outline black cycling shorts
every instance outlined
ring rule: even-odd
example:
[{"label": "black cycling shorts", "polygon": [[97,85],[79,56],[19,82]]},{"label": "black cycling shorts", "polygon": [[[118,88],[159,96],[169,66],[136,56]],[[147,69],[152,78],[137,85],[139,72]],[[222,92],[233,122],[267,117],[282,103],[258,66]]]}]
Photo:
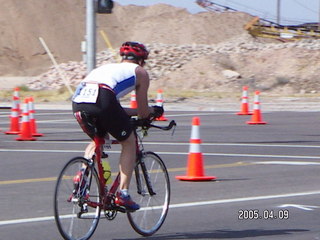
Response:
[{"label": "black cycling shorts", "polygon": [[102,88],[99,88],[99,94],[96,103],[73,103],[73,112],[83,111],[87,113],[91,117],[96,119],[97,135],[100,137],[104,137],[109,132],[113,137],[119,141],[123,141],[127,139],[130,135],[133,129],[130,123],[130,117],[125,111],[116,98],[115,94],[110,90]]}]

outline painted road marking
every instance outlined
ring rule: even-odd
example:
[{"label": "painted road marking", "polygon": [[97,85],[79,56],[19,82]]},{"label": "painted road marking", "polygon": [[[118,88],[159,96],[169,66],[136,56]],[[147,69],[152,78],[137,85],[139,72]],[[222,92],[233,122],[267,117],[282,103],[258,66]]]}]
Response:
[{"label": "painted road marking", "polygon": [[[291,148],[320,148],[320,146],[318,145],[298,145],[278,144],[256,144],[236,143],[212,143],[204,142],[200,144],[202,145],[200,146],[229,146],[250,147],[270,147]],[[38,140],[35,142],[30,142],[30,144],[34,143],[35,144],[41,143],[46,144],[58,143],[65,144],[87,144],[91,141],[46,141]],[[159,145],[178,146],[176,145],[183,146],[187,146],[191,143],[187,142],[148,142],[146,141],[142,143],[145,145]],[[14,141],[2,141],[5,142],[16,142]]]},{"label": "painted road marking", "polygon": [[[278,155],[256,154],[249,154],[227,153],[209,153],[203,152],[205,153],[201,153],[205,156],[215,156],[236,157],[241,157],[262,158],[280,158],[301,159],[319,159],[320,161],[320,156],[308,156],[304,155],[300,156],[294,155]],[[0,152],[21,152],[48,153],[79,153],[83,152],[83,148],[82,150],[63,150],[41,149],[0,149]],[[187,155],[190,153],[186,152],[165,152],[157,151],[157,154],[162,155]],[[120,153],[120,151],[108,151],[108,153]]]},{"label": "painted road marking", "polygon": [[[268,162],[238,162],[227,164],[223,164],[207,165],[206,164],[205,169],[210,169],[227,168],[234,167],[247,166],[261,164],[261,165],[268,164],[272,165],[273,164],[290,165],[299,166],[316,165],[320,165],[320,163],[316,162],[299,162],[279,161],[280,162],[274,161],[270,161]],[[40,178],[28,179],[8,180],[0,181],[0,185],[17,184],[27,183],[42,182],[47,182],[56,181],[57,177],[50,177],[46,178]],[[187,167],[183,167],[179,168],[167,168],[168,172],[176,172],[185,171]],[[117,172],[113,172],[112,175],[115,176],[117,175]]]},{"label": "painted road marking", "polygon": [[289,207],[301,209],[301,210],[312,211],[315,209],[320,208],[319,206],[307,205],[291,204],[284,204],[277,207],[282,208],[287,208]]},{"label": "painted road marking", "polygon": [[295,197],[311,195],[316,195],[320,194],[320,191],[312,191],[308,192],[292,193],[284,194],[272,195],[260,196],[250,197],[238,198],[230,199],[214,200],[210,201],[194,202],[185,203],[175,204],[170,205],[170,209],[175,208],[186,207],[199,206],[210,205],[228,203],[240,202],[253,201],[264,200],[280,198],[284,198]]},{"label": "painted road marking", "polygon": [[[304,196],[311,195],[316,195],[320,194],[320,191],[311,191],[309,192],[302,192],[294,193],[280,194],[272,195],[258,196],[239,198],[228,199],[216,200],[207,201],[195,202],[180,203],[174,204],[170,204],[170,209],[189,207],[196,207],[208,205],[213,205],[231,203],[240,202],[255,201],[285,198]],[[50,221],[54,220],[54,216],[49,216],[45,217],[27,218],[23,219],[7,220],[0,221],[0,226],[27,223]]]},{"label": "painted road marking", "polygon": [[[27,179],[7,180],[0,181],[0,185],[17,184],[27,183],[42,182],[47,182],[56,181],[57,179],[57,177],[49,177],[47,178],[41,178]],[[244,166],[253,165],[253,163],[236,162],[236,163],[225,164],[207,165],[204,167],[207,169],[223,168],[234,167]],[[168,172],[175,172],[184,171],[186,170],[185,166],[184,168],[167,168]],[[113,171],[112,176],[116,176],[118,172],[114,172]]]}]

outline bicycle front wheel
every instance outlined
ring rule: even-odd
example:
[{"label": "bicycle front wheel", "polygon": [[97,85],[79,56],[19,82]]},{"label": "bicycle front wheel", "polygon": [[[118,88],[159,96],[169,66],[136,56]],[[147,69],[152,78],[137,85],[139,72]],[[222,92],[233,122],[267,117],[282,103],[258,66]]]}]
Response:
[{"label": "bicycle front wheel", "polygon": [[158,230],[159,230],[165,220],[168,212],[170,199],[170,183],[168,173],[164,163],[159,156],[152,152],[144,152],[135,169],[131,183],[130,192],[132,199],[140,205],[140,209],[137,211],[127,213],[130,224],[136,232],[144,236],[149,236],[153,234]]},{"label": "bicycle front wheel", "polygon": [[60,233],[65,240],[82,240],[89,239],[94,232],[98,224],[100,216],[100,204],[99,183],[96,170],[92,167],[90,167],[91,163],[86,159],[81,157],[77,157],[72,159],[65,165],[57,179],[54,196],[54,214],[56,223]]}]

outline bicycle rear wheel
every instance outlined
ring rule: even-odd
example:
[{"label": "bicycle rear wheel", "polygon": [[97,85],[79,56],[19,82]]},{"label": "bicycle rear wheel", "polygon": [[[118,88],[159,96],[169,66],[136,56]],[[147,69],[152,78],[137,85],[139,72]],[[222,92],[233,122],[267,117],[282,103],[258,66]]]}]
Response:
[{"label": "bicycle rear wheel", "polygon": [[[90,162],[86,159],[81,157],[77,157],[72,159],[65,165],[57,179],[54,196],[54,213],[56,224],[62,237],[67,240],[82,240],[89,239],[94,232],[98,224],[100,216],[100,205],[98,204],[93,208],[91,203],[99,203],[101,198],[99,192],[99,183],[96,170],[92,167],[90,167]],[[80,171],[81,168],[86,170],[84,171]]]},{"label": "bicycle rear wheel", "polygon": [[159,230],[165,220],[169,209],[170,195],[170,183],[168,173],[164,163],[159,156],[152,152],[144,152],[141,160],[136,167],[132,179],[130,189],[131,189],[130,193],[133,200],[137,202],[140,206],[140,210],[133,212],[128,212],[127,215],[131,225],[136,232],[144,236],[149,236],[153,234],[158,230]]}]

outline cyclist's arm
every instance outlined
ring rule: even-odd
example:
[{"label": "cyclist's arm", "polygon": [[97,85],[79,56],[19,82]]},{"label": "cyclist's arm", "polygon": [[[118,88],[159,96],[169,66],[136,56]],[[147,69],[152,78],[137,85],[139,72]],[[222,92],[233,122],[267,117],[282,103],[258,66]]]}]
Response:
[{"label": "cyclist's arm", "polygon": [[149,76],[146,70],[139,66],[139,67],[136,68],[136,98],[138,106],[138,109],[126,109],[126,112],[131,116],[136,116],[136,115],[140,118],[148,118],[153,111],[153,108],[148,106],[148,93],[149,83],[150,81]]}]

